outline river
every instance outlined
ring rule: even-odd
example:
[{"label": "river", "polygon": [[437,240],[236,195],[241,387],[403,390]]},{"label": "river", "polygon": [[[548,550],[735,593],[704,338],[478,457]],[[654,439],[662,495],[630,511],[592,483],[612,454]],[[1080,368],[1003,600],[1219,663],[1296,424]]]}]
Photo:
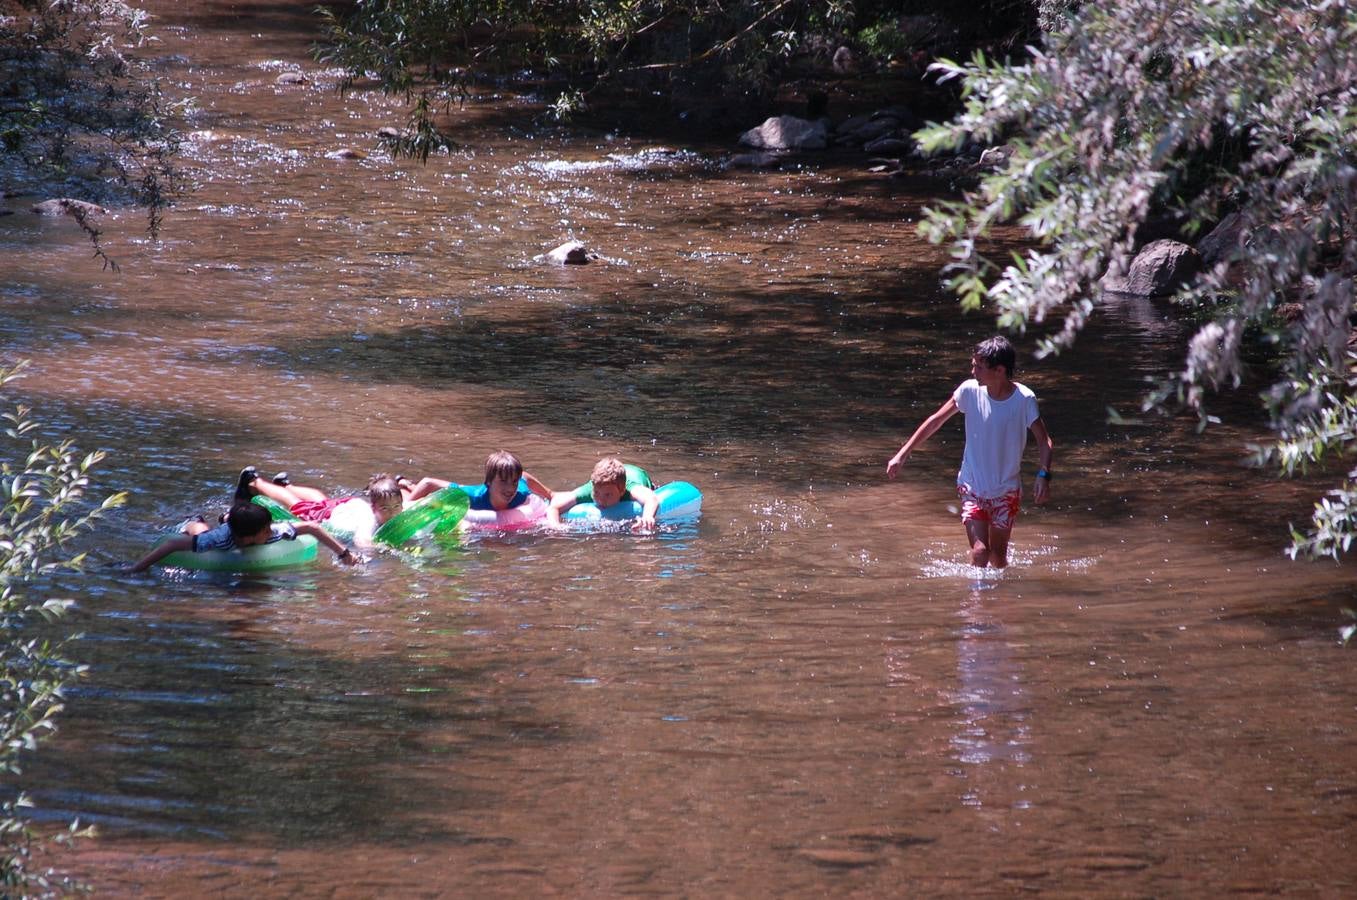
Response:
[{"label": "river", "polygon": [[[103,271],[71,223],[21,213],[0,219],[0,352],[34,363],[6,400],[31,402],[56,433],[108,450],[96,487],[132,496],[98,531],[90,573],[58,580],[79,602],[70,654],[91,668],[70,695],[60,734],[25,767],[39,825],[92,821],[100,834],[50,858],[105,896],[877,896],[1040,893],[1068,896],[1352,895],[1357,784],[1357,682],[1337,631],[1353,598],[1352,564],[1288,561],[1285,523],[1305,521],[1323,482],[1286,482],[1245,466],[1243,444],[1264,435],[1248,396],[1219,400],[1222,423],[1199,436],[1187,417],[1109,426],[1106,408],[1134,411],[1148,376],[1175,362],[1183,332],[1169,310],[1149,302],[1108,309],[1070,354],[1019,364],[1056,442],[1052,503],[1024,509],[1003,576],[970,569],[952,488],[963,432],[954,420],[889,483],[884,462],[966,374],[970,347],[994,327],[984,315],[963,315],[938,282],[945,253],[920,241],[913,227],[936,185],[868,174],[861,160],[833,157],[781,172],[725,171],[720,147],[660,147],[645,135],[591,133],[534,122],[534,106],[509,94],[454,114],[458,150],[413,164],[375,151],[377,128],[401,123],[398,101],[361,89],[341,97],[337,74],[309,61],[317,26],[301,4],[151,4],[169,89],[192,102],[184,161],[192,186],[152,243],[136,210],[115,210],[104,240],[120,271]],[[612,453],[705,491],[701,521],[642,536],[625,533],[480,535],[412,557],[382,553],[357,570],[322,563],[269,577],[122,576],[106,564],[138,557],[158,532],[196,510],[218,511],[245,463],[332,490],[359,489],[376,470],[477,481],[485,455],[504,447],[556,488],[581,483],[598,456]],[[603,257],[586,267],[552,267],[536,257],[573,236]],[[293,67],[312,83],[275,85]]]}]

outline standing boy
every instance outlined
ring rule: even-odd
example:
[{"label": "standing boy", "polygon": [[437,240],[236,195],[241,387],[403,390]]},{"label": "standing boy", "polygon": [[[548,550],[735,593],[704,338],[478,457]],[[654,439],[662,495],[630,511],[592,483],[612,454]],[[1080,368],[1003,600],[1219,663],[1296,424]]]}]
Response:
[{"label": "standing boy", "polygon": [[1007,548],[1021,502],[1020,465],[1029,429],[1038,444],[1039,466],[1034,483],[1034,500],[1039,506],[1048,500],[1053,445],[1039,412],[1035,395],[1029,388],[1012,380],[1016,362],[1015,350],[1007,339],[999,335],[977,344],[971,360],[972,378],[962,383],[947,401],[921,424],[887,465],[887,476],[893,480],[911,453],[959,411],[965,415],[966,440],[956,488],[962,501],[961,517],[970,543],[972,565],[1000,568],[1007,566]]}]

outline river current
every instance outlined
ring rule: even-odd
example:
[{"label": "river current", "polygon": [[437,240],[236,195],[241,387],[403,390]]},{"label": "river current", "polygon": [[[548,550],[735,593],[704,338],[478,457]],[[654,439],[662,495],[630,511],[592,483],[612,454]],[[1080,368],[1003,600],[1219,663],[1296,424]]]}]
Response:
[{"label": "river current", "polygon": [[[725,149],[540,124],[532,104],[507,93],[453,112],[458,149],[419,165],[377,151],[376,129],[401,123],[399,102],[362,88],[345,95],[308,54],[317,25],[301,5],[151,3],[167,86],[190,104],[184,162],[192,186],[152,243],[136,210],[113,210],[104,240],[120,271],[103,271],[71,223],[19,213],[0,219],[0,355],[34,363],[5,399],[33,404],[52,432],[110,452],[94,476],[99,493],[132,492],[85,545],[95,554],[90,573],[58,579],[77,604],[70,655],[91,669],[70,695],[59,733],[24,769],[39,825],[92,821],[100,833],[50,858],[106,896],[899,896],[1049,894],[1060,896],[1353,895],[1357,777],[1354,657],[1337,639],[1353,594],[1352,565],[1286,559],[1287,522],[1303,523],[1324,482],[1285,482],[1245,465],[1245,443],[1265,436],[1248,396],[1221,398],[1220,423],[1199,436],[1186,417],[1108,425],[1108,406],[1133,414],[1148,377],[1176,362],[1184,328],[1167,307],[1146,301],[1107,309],[1070,354],[1020,364],[1056,443],[1052,503],[1024,508],[1002,576],[969,568],[953,487],[963,431],[954,419],[889,483],[885,461],[966,375],[970,347],[994,328],[989,317],[963,314],[939,283],[945,252],[918,239],[914,223],[940,186],[868,173],[863,159],[830,157],[774,173],[723,169]],[[483,535],[346,569],[330,562],[266,577],[116,573],[185,514],[220,510],[245,463],[334,491],[359,489],[376,470],[478,481],[486,454],[503,447],[555,488],[577,485],[610,452],[705,491],[701,520],[643,535],[600,533]],[[546,265],[539,256],[568,237],[585,241],[601,258],[579,268]],[[295,68],[309,84],[274,83]]]}]

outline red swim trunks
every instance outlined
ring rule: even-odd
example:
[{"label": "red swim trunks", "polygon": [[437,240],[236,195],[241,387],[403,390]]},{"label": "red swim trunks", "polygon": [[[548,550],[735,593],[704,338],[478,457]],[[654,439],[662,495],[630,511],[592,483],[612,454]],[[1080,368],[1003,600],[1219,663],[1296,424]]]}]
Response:
[{"label": "red swim trunks", "polygon": [[988,523],[992,527],[1004,530],[1011,530],[1019,514],[1021,498],[1021,490],[1014,490],[996,498],[982,498],[971,493],[967,485],[958,485],[958,494],[962,501],[961,518],[963,523],[972,521]]},{"label": "red swim trunks", "polygon": [[330,498],[322,501],[300,500],[292,505],[289,511],[301,520],[313,522],[323,522],[329,519],[334,509],[352,498]]}]

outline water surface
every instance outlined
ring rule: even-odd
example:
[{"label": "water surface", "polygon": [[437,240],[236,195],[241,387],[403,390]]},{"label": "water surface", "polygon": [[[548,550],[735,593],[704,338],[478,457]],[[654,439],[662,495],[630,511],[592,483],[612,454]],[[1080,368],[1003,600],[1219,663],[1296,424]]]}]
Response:
[{"label": "water surface", "polygon": [[[1188,419],[1112,428],[1105,407],[1134,410],[1147,376],[1172,363],[1182,332],[1167,310],[1147,302],[1109,310],[1074,353],[1024,367],[1057,445],[1053,504],[1025,509],[1002,577],[970,569],[951,491],[963,435],[952,422],[889,484],[884,462],[965,375],[969,349],[993,324],[961,313],[938,285],[943,253],[918,241],[913,225],[936,185],[878,178],[850,159],[768,174],[724,171],[720,148],[664,146],[647,134],[596,134],[544,125],[512,94],[456,114],[457,151],[418,166],[376,152],[376,128],[400,122],[395,102],[365,89],[340,97],[337,75],[307,61],[314,23],[288,6],[157,3],[166,79],[195,103],[185,161],[194,186],[152,244],[136,211],[117,210],[105,238],[122,271],[102,272],[71,225],[19,214],[0,220],[0,353],[35,361],[16,391],[59,430],[111,451],[99,487],[134,495],[97,535],[100,561],[135,559],[159,530],[197,509],[218,510],[247,462],[334,491],[359,488],[375,470],[475,480],[489,451],[509,448],[550,485],[576,485],[600,455],[612,452],[706,491],[702,520],[646,537],[621,533],[485,536],[348,570],[329,564],[256,579],[95,573],[61,582],[80,602],[73,654],[92,668],[70,700],[60,736],[26,770],[42,821],[95,821],[101,833],[59,859],[103,896],[754,895],[1352,893],[1356,788],[1352,656],[1336,643],[1340,607],[1353,601],[1351,566],[1290,563],[1283,524],[1305,520],[1317,485],[1280,482],[1244,466],[1242,444],[1262,434],[1247,398],[1222,400],[1223,424],[1199,438]],[[568,236],[583,239],[604,258],[588,267],[550,268],[536,258]],[[277,72],[299,66],[314,78],[308,86],[274,86]]]}]

